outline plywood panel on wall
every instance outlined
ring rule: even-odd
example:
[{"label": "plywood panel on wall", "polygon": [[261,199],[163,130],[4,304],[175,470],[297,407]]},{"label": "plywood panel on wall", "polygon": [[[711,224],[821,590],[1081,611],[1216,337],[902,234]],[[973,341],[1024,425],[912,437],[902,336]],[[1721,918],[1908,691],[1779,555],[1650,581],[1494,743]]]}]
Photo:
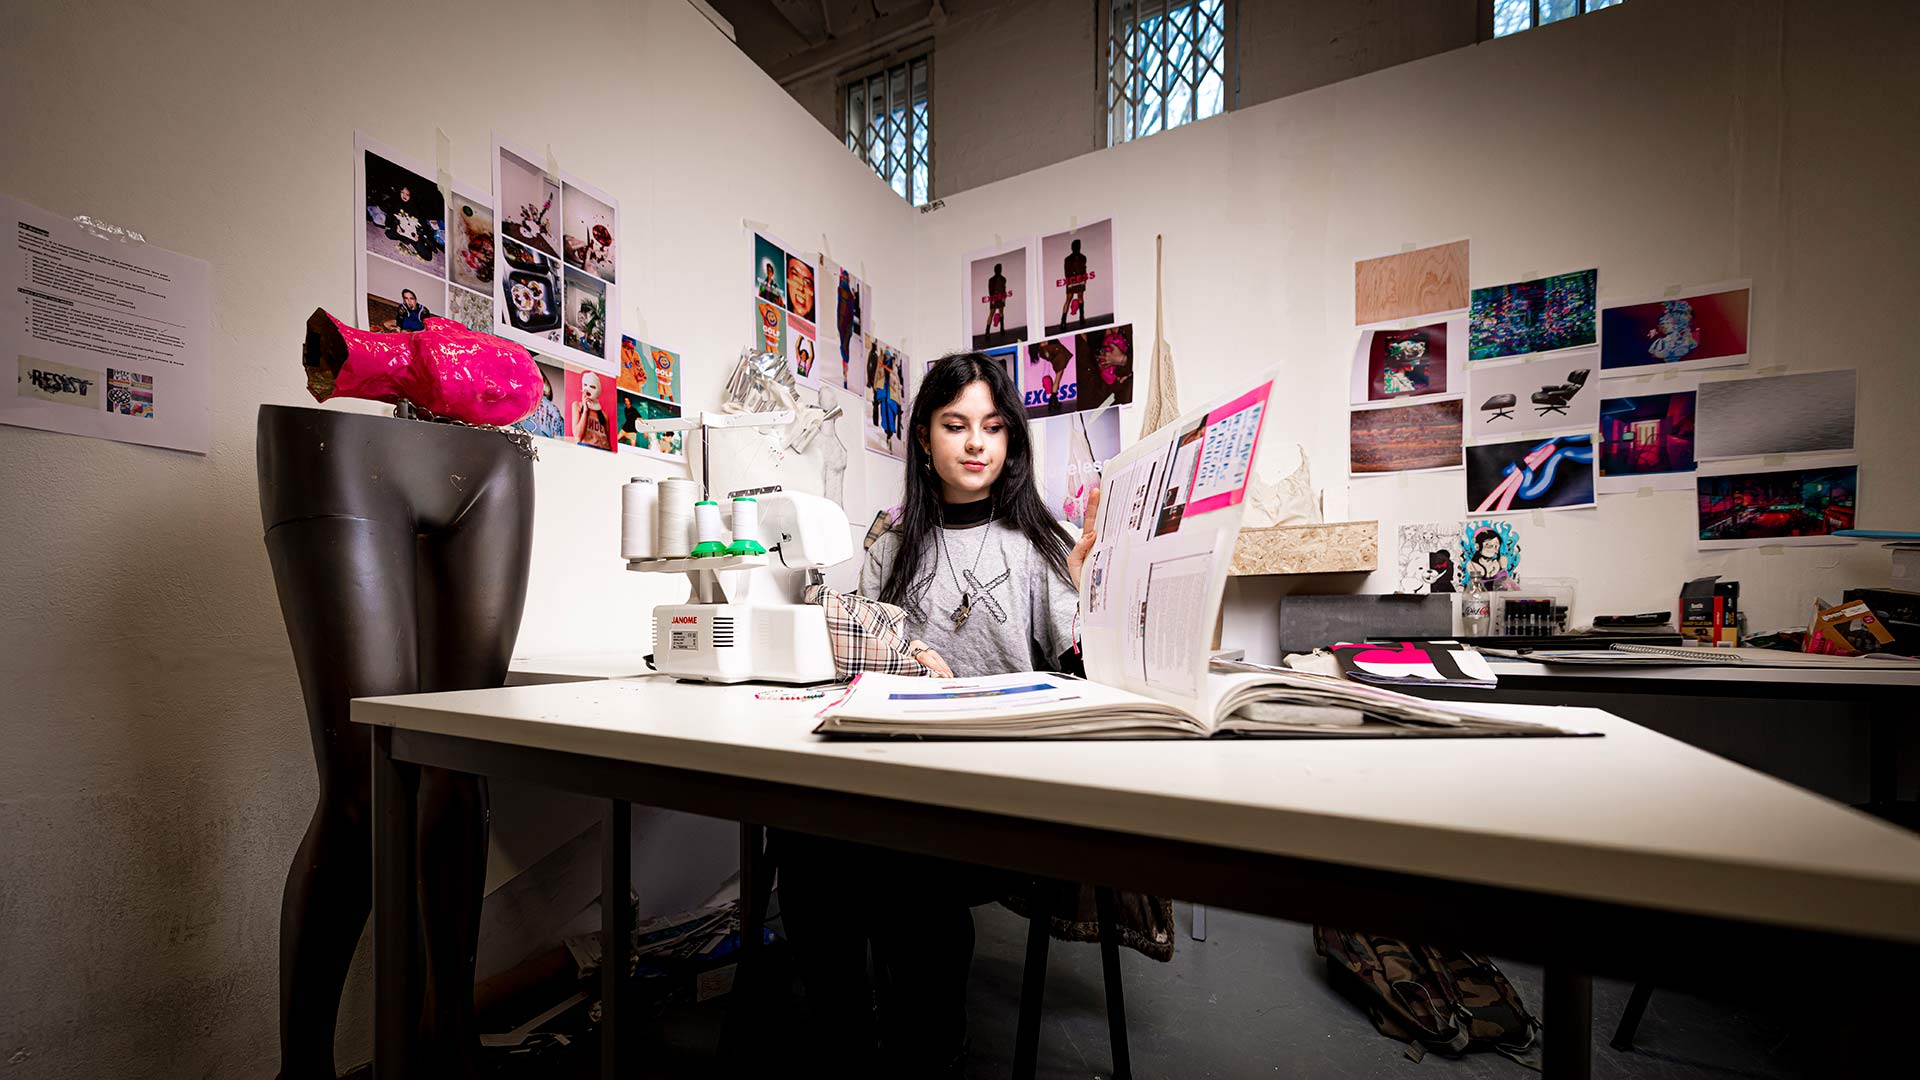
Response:
[{"label": "plywood panel on wall", "polygon": [[1463,240],[1355,262],[1355,324],[1366,324],[1465,308],[1469,298],[1469,241]]}]

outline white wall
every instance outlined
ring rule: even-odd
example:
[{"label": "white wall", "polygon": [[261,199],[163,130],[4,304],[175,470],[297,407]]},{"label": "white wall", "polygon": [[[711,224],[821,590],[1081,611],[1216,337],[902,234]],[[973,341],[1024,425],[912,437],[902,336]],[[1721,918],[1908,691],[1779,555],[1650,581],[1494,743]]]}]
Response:
[{"label": "white wall", "polygon": [[[444,130],[454,177],[487,190],[490,134],[542,149],[622,201],[628,326],[685,354],[688,401],[714,405],[725,369],[750,338],[743,217],[830,250],[876,285],[877,331],[908,348],[911,212],[683,0],[517,5],[502,3],[274,3],[158,5],[110,2],[9,8],[0,57],[0,190],[61,214],[88,214],[144,232],[151,242],[211,261],[214,290],[212,452],[204,457],[0,426],[0,806],[0,1055],[11,1077],[264,1077],[274,1070],[278,918],[281,884],[316,794],[306,723],[263,545],[254,478],[254,415],[260,403],[309,404],[298,356],[302,321],[315,305],[353,311],[352,139],[356,128],[431,164]],[[643,613],[670,587],[617,569],[617,483],[659,466],[542,441],[532,585],[518,653],[644,646]],[[650,871],[638,882],[658,905],[696,902],[734,869],[730,826],[657,817],[636,823]],[[500,835],[519,849],[496,849],[495,881],[570,833],[527,826],[528,813],[577,826],[581,809],[524,790],[495,792]],[[362,1014],[348,1010],[347,1042],[364,1045]]]},{"label": "white wall", "polygon": [[[1639,3],[1359,77],[952,196],[925,220],[918,251],[918,336],[935,344],[961,341],[961,254],[990,242],[1116,215],[1121,318],[1137,321],[1141,354],[1151,340],[1154,234],[1165,234],[1167,336],[1176,351],[1181,402],[1190,407],[1272,364],[1280,367],[1286,406],[1266,438],[1306,446],[1331,520],[1379,518],[1385,566],[1398,522],[1463,517],[1462,473],[1347,480],[1347,391],[1354,260],[1469,235],[1476,286],[1598,265],[1603,300],[1744,276],[1754,279],[1753,365],[1802,369],[1859,367],[1862,527],[1912,528],[1920,518],[1920,476],[1913,468],[1920,386],[1902,339],[1919,277],[1911,254],[1920,238],[1910,185],[1920,154],[1894,134],[1920,129],[1920,109],[1903,73],[1919,39],[1904,4],[1855,5],[1843,30],[1805,5],[1705,0]],[[1804,622],[1812,597],[1889,581],[1888,555],[1872,545],[1696,553],[1688,491],[1602,497],[1598,509],[1522,517],[1524,574],[1577,578],[1576,616],[1671,609],[1682,579],[1717,572],[1743,581],[1742,605],[1762,629]],[[1249,588],[1231,626],[1268,625],[1277,588],[1393,590],[1386,573],[1365,579]]]}]

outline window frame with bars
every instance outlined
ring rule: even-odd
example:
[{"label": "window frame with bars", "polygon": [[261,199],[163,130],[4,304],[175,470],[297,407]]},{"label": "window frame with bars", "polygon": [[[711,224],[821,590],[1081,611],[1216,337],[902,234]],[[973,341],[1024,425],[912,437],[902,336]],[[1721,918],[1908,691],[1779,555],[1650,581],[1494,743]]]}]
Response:
[{"label": "window frame with bars", "polygon": [[[1552,15],[1553,0],[1527,0],[1527,20],[1525,24],[1502,30],[1498,26],[1499,0],[1481,0],[1480,7],[1481,40],[1492,40],[1507,37],[1546,25],[1567,21],[1577,17],[1621,5],[1625,0],[1568,0],[1572,9],[1564,14]],[[1543,20],[1543,14],[1550,16]]]},{"label": "window frame with bars", "polygon": [[[921,206],[933,201],[935,141],[932,128],[932,109],[935,71],[933,42],[927,41],[893,52],[885,58],[852,70],[838,79],[842,143],[892,189],[912,205]],[[882,145],[874,145],[875,120],[889,120],[896,74],[900,76],[898,87],[903,106],[904,126],[896,145],[888,132]],[[914,70],[917,65],[925,65],[924,110],[915,112]],[[887,91],[889,97],[878,117],[873,113],[871,91],[877,86]],[[915,147],[915,132],[924,131],[924,150]],[[858,127],[854,110],[857,92],[860,111]],[[923,171],[916,176],[916,165]]]},{"label": "window frame with bars", "polygon": [[[1220,110],[1205,117],[1198,115],[1203,78],[1196,67],[1193,79],[1172,79],[1171,69],[1162,58],[1162,71],[1167,73],[1159,88],[1161,115],[1150,131],[1141,132],[1137,116],[1142,104],[1123,89],[1141,73],[1133,70],[1115,38],[1117,7],[1131,8],[1131,26],[1138,26],[1144,8],[1151,8],[1155,14],[1192,4],[1197,10],[1202,0],[1103,0],[1097,5],[1098,19],[1096,42],[1103,146],[1115,146],[1213,116],[1233,111],[1237,106],[1239,75],[1237,56],[1237,29],[1240,0],[1221,0],[1221,47],[1218,68],[1222,77]],[[1166,111],[1177,83],[1183,83],[1186,97],[1185,116],[1170,123]],[[1202,60],[1203,66],[1214,69],[1215,65]]]}]

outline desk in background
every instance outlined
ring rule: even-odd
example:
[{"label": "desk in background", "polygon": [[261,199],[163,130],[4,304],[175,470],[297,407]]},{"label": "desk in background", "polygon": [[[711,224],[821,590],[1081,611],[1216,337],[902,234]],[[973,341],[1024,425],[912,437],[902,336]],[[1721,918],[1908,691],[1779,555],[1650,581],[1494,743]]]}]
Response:
[{"label": "desk in background", "polygon": [[[1901,799],[1901,751],[1917,742],[1909,730],[1920,721],[1920,672],[1690,665],[1622,667],[1553,664],[1488,657],[1500,684],[1493,692],[1457,687],[1411,687],[1409,692],[1435,699],[1597,707],[1845,802],[1891,806]],[[1868,778],[1864,793],[1857,779],[1863,771]]]},{"label": "desk in background", "polygon": [[[419,974],[408,966],[416,927],[411,786],[421,764],[542,784],[608,799],[607,881],[623,882],[631,855],[622,822],[634,802],[1192,900],[1291,920],[1365,926],[1382,933],[1484,949],[1547,966],[1545,1075],[1586,1078],[1589,1068],[1590,974],[1612,974],[1686,986],[1704,975],[1788,981],[1814,969],[1863,993],[1920,963],[1920,838],[1636,725],[1593,710],[1503,706],[1509,715],[1592,726],[1605,738],[1382,741],[829,742],[811,735],[813,703],[756,702],[753,687],[699,687],[654,677],[357,700],[353,719],[375,726],[376,1076],[393,1077],[410,1051]],[[606,1066],[619,1068],[619,980],[607,986]],[[602,913],[616,927],[629,915],[617,898]],[[602,967],[622,971],[618,933]]]}]

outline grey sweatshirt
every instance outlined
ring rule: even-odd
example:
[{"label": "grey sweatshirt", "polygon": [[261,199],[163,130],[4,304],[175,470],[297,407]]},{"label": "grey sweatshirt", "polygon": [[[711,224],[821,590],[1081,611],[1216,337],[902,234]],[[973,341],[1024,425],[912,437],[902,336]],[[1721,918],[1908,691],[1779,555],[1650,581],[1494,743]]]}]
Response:
[{"label": "grey sweatshirt", "polygon": [[[1077,593],[1071,584],[1052,571],[1021,532],[1003,521],[944,529],[945,547],[935,536],[904,599],[907,633],[931,645],[959,676],[975,676],[1029,670],[1051,670],[1075,642]],[[860,593],[877,599],[899,549],[900,534],[889,531],[872,544],[862,569]],[[955,630],[953,613],[962,605],[962,588],[972,596],[971,612],[963,627]]]}]

